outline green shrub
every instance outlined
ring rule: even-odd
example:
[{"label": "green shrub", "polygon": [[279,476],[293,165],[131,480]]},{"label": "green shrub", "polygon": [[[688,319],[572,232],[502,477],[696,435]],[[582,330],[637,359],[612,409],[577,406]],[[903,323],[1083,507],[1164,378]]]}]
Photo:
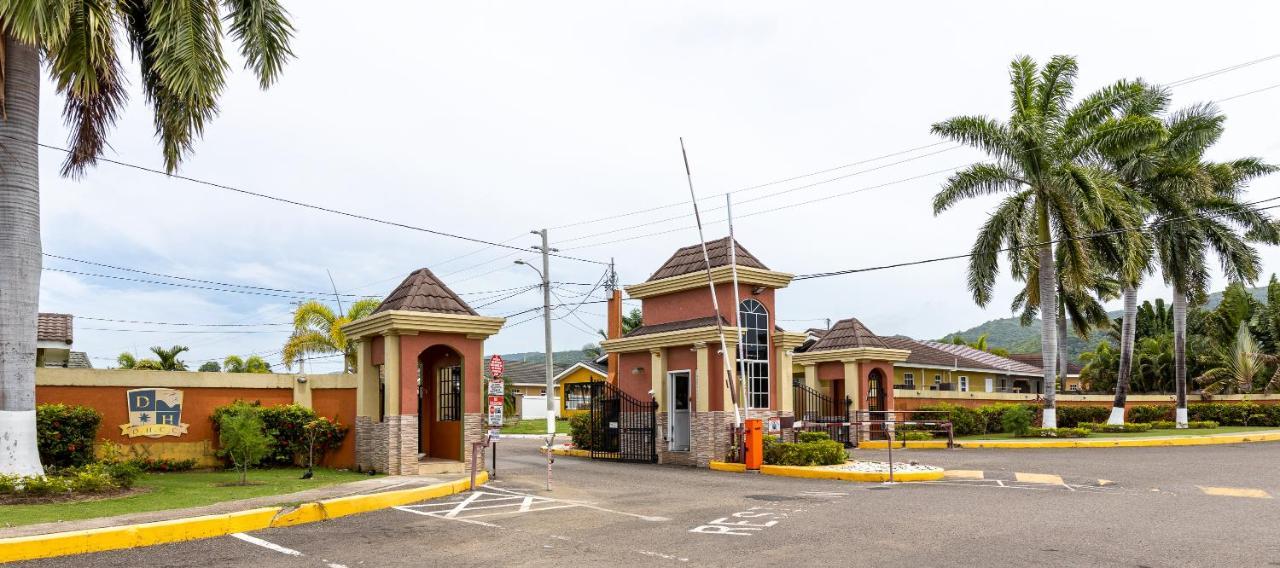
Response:
[{"label": "green shrub", "polygon": [[94,462],[93,445],[102,419],[100,414],[94,409],[86,406],[76,406],[61,404],[44,404],[37,406],[37,436],[39,456],[43,465],[53,469],[75,467]]},{"label": "green shrub", "polygon": [[240,474],[240,484],[247,484],[247,469],[258,463],[270,454],[272,447],[272,439],[265,431],[265,427],[259,408],[249,405],[242,405],[222,415],[219,426],[219,442],[221,447],[219,455],[229,458]]},{"label": "green shrub", "polygon": [[1080,423],[1079,427],[1093,432],[1112,433],[1121,433],[1144,432],[1148,431],[1152,429],[1152,423],[1129,423],[1117,424],[1095,423]]},{"label": "green shrub", "polygon": [[1162,421],[1172,421],[1174,414],[1174,407],[1170,406],[1150,405],[1136,405],[1127,409],[1126,414],[1126,419],[1128,422],[1141,423],[1148,423]]},{"label": "green shrub", "polygon": [[898,433],[898,439],[909,441],[930,441],[934,439],[934,435],[930,432],[916,431],[907,431]]},{"label": "green shrub", "polygon": [[1188,417],[1190,421],[1214,421],[1223,426],[1280,426],[1280,409],[1276,409],[1274,405],[1261,405],[1251,402],[1191,403],[1188,408]]},{"label": "green shrub", "polygon": [[1088,436],[1090,432],[1086,429],[1082,428],[1049,428],[1033,427],[1028,430],[1026,434],[1019,437],[1052,438],[1083,438]]},{"label": "green shrub", "polygon": [[1149,422],[1153,429],[1176,429],[1176,422],[1169,420],[1159,420],[1157,421]]},{"label": "green shrub", "polygon": [[36,497],[55,495],[68,493],[70,489],[68,481],[66,477],[54,475],[46,476],[28,476],[20,478],[18,483],[21,488],[18,492],[22,495]]},{"label": "green shrub", "polygon": [[1212,421],[1205,420],[1207,421],[1189,421],[1187,426],[1191,429],[1215,429],[1219,427],[1219,423]]},{"label": "green shrub", "polygon": [[210,416],[215,432],[219,430],[222,417],[243,407],[251,407],[259,409],[265,431],[272,439],[270,450],[264,461],[274,465],[307,465],[311,447],[310,436],[314,433],[314,456],[321,462],[326,454],[340,447],[349,430],[348,426],[317,415],[314,410],[295,404],[262,407],[260,401],[248,402],[239,400],[230,404],[215,408]]},{"label": "green shrub", "polygon": [[118,487],[111,473],[108,464],[91,464],[66,472],[65,477],[69,491],[77,493],[100,493]]},{"label": "green shrub", "polygon": [[847,454],[842,444],[828,439],[817,439],[813,441],[790,443],[780,441],[771,436],[765,436],[764,441],[763,456],[765,464],[772,465],[807,466],[816,465],[836,465],[844,463],[847,458]]},{"label": "green shrub", "polygon": [[1025,435],[1032,427],[1032,412],[1024,406],[1020,405],[1008,405],[1002,410],[1001,419],[1001,430],[1017,436]]},{"label": "green shrub", "polygon": [[1056,412],[1058,428],[1074,428],[1083,423],[1099,423],[1107,421],[1112,408],[1108,406],[1058,406]]},{"label": "green shrub", "polygon": [[147,472],[180,472],[193,470],[197,463],[196,459],[142,458],[137,457],[127,460],[127,463],[135,467],[140,471]]},{"label": "green shrub", "polygon": [[829,433],[824,431],[802,431],[796,433],[797,442],[801,443],[805,443],[831,440]]},{"label": "green shrub", "polygon": [[591,421],[590,413],[579,413],[569,417],[569,425],[570,435],[573,444],[577,449],[589,450],[593,449],[593,431]]},{"label": "green shrub", "polygon": [[[947,403],[923,405],[919,409],[920,413],[914,415],[912,419],[919,421],[939,421],[948,420],[952,423],[953,431],[956,436],[972,435],[985,433],[985,423],[982,416],[974,409]],[[946,414],[933,414],[933,412],[940,412]]]},{"label": "green shrub", "polygon": [[0,496],[13,494],[17,492],[21,476],[13,475],[0,474]]}]

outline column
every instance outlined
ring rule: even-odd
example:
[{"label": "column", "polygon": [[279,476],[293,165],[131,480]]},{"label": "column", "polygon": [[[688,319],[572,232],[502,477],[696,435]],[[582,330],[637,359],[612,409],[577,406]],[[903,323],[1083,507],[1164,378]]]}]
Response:
[{"label": "column", "polygon": [[661,348],[650,349],[651,357],[651,389],[658,404],[658,412],[665,412],[664,400],[666,376],[665,349]]},{"label": "column", "polygon": [[805,376],[804,381],[806,386],[811,389],[818,390],[817,365],[813,363],[804,365],[804,374]]},{"label": "column", "polygon": [[357,398],[356,415],[371,418],[376,421],[382,419],[378,414],[379,402],[377,398],[379,393],[377,371],[372,364],[372,341],[366,338],[357,342],[355,351],[357,360],[356,365]]},{"label": "column", "polygon": [[853,400],[852,410],[858,410],[862,409],[866,406],[861,399],[860,386],[860,367],[857,361],[842,361],[844,368],[845,394]]},{"label": "column", "polygon": [[395,416],[401,414],[400,405],[401,372],[400,349],[400,342],[399,335],[390,333],[384,336],[384,356],[385,408],[388,416]]},{"label": "column", "polygon": [[696,354],[696,373],[695,392],[696,396],[695,407],[695,412],[706,412],[710,410],[709,405],[709,395],[712,384],[709,375],[710,354],[707,344],[704,342],[694,343]]},{"label": "column", "polygon": [[780,390],[778,398],[778,410],[785,412],[794,412],[794,407],[793,398],[794,392],[792,375],[793,371],[792,357],[793,353],[792,349],[782,348],[777,348],[777,378],[776,383]]}]

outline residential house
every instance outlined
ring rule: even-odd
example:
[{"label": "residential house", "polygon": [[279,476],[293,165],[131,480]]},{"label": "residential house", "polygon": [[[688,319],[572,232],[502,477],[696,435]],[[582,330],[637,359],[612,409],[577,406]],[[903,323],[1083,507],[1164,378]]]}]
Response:
[{"label": "residential house", "polygon": [[36,367],[93,368],[85,352],[73,351],[73,338],[74,318],[71,314],[39,313],[37,323],[37,348]]},{"label": "residential house", "polygon": [[[1074,392],[1078,393],[1087,390],[1087,385],[1084,385],[1080,375],[1082,368],[1079,364],[1068,362],[1067,373],[1060,392]],[[1042,364],[1042,354],[1038,352],[1034,353],[1022,353],[1010,354],[1009,358],[1035,367],[1040,368]]]}]

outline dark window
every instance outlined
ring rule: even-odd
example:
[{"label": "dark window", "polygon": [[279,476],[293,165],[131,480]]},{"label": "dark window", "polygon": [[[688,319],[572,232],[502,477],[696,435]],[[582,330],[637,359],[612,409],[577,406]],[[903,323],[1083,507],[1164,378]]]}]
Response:
[{"label": "dark window", "polygon": [[437,421],[461,421],[461,387],[462,371],[460,366],[440,368],[438,374],[438,404]]},{"label": "dark window", "polygon": [[568,410],[585,410],[590,408],[591,394],[591,387],[590,383],[573,383],[566,385],[565,390],[566,395],[565,408]]},{"label": "dark window", "polygon": [[742,335],[739,346],[738,366],[740,378],[746,383],[747,393],[747,404],[749,408],[769,408],[769,317],[765,308],[758,300],[748,299],[740,303],[738,318]]}]

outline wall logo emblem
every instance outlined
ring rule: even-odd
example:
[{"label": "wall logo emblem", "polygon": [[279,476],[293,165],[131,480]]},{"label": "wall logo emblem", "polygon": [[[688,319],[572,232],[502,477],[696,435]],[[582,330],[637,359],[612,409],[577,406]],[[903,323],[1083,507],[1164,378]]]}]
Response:
[{"label": "wall logo emblem", "polygon": [[132,438],[142,436],[156,438],[167,436],[179,436],[186,433],[189,425],[181,422],[181,411],[183,394],[180,390],[164,388],[129,389],[126,393],[129,415],[129,424],[121,425],[122,434]]}]

